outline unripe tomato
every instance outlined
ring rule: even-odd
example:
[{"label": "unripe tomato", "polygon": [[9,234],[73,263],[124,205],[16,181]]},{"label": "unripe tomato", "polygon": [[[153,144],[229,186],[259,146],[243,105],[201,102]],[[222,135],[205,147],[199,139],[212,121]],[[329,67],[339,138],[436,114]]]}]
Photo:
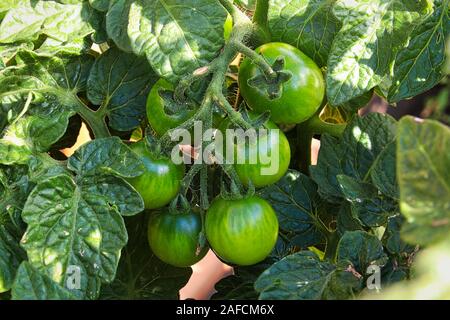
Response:
[{"label": "unripe tomato", "polygon": [[184,177],[185,169],[184,165],[176,165],[167,157],[157,158],[150,153],[144,141],[140,141],[129,146],[133,152],[137,154],[143,162],[146,170],[142,175],[134,178],[128,179],[129,183],[139,192],[143,199],[146,209],[153,209],[160,208],[168,204],[179,192],[181,185],[181,181]]},{"label": "unripe tomato", "polygon": [[205,225],[206,235],[211,247],[218,256],[226,262],[238,265],[252,265],[262,261],[270,254],[276,243],[278,235],[278,219],[273,209],[269,203],[260,197],[254,196],[238,200],[227,200],[221,197],[216,198],[212,203],[206,214]]},{"label": "unripe tomato", "polygon": [[285,61],[284,71],[289,71],[292,75],[291,79],[281,85],[281,97],[271,100],[268,96],[265,90],[253,87],[248,84],[248,80],[256,76],[261,74],[261,70],[246,57],[240,65],[238,81],[241,93],[247,103],[253,110],[261,113],[268,110],[271,111],[271,119],[278,124],[294,124],[303,122],[311,117],[319,108],[323,100],[325,92],[325,85],[322,73],[319,67],[311,59],[298,49],[288,44],[275,42],[265,44],[256,49],[256,52],[262,55],[271,66],[278,57],[283,57]]}]

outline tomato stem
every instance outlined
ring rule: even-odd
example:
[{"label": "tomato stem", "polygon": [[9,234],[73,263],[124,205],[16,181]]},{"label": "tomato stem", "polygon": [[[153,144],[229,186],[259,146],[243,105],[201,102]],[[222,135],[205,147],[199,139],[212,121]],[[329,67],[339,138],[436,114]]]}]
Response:
[{"label": "tomato stem", "polygon": [[104,113],[100,112],[98,113],[94,111],[89,108],[81,101],[77,98],[76,107],[76,111],[83,119],[92,130],[96,139],[101,138],[109,137],[111,135],[105,121],[105,117]]},{"label": "tomato stem", "polygon": [[255,39],[258,43],[260,45],[271,41],[271,37],[269,29],[268,20],[269,0],[257,0],[256,7],[253,18],[253,21],[255,25]]},{"label": "tomato stem", "polygon": [[259,54],[245,45],[241,42],[230,42],[235,48],[236,50],[244,55],[251,60],[254,64],[258,66],[265,75],[267,79],[272,80],[276,80],[277,78],[277,74],[272,68],[268,62]]}]

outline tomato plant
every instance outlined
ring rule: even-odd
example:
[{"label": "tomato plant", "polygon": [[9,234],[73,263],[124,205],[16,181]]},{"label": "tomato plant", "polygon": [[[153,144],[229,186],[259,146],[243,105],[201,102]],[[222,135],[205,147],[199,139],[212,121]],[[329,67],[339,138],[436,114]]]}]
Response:
[{"label": "tomato plant", "polygon": [[261,55],[268,63],[272,64],[281,56],[284,60],[284,69],[290,74],[290,79],[280,85],[281,86],[279,96],[273,97],[267,94],[267,90],[256,85],[252,85],[249,81],[263,75],[257,65],[249,58],[244,59],[239,70],[239,86],[242,94],[246,101],[253,110],[260,112],[267,111],[271,111],[271,118],[274,122],[284,124],[301,123],[308,119],[317,111],[321,104],[324,97],[325,85],[321,71],[314,61],[298,49],[288,44],[275,42],[265,44],[254,50]]},{"label": "tomato plant", "polygon": [[[448,299],[450,284],[448,280],[450,201],[449,60],[450,0],[391,1],[387,0],[173,0],[169,1],[137,0],[2,0],[0,6],[0,299],[177,299],[193,274],[190,265],[200,260],[209,246],[220,259],[233,265],[233,273],[216,284],[213,299],[356,299],[376,296],[381,299],[422,298]],[[233,156],[229,162],[219,157],[220,122],[247,137],[269,128],[268,135],[259,137],[261,144],[250,145],[236,139],[233,148],[249,159],[258,154],[268,161],[242,164]]]},{"label": "tomato plant", "polygon": [[196,263],[202,259],[207,252],[208,247],[199,248],[199,235],[201,234],[202,224],[200,214],[191,212],[159,212],[151,215],[148,226],[148,241],[153,252],[163,261],[174,266],[181,267],[187,267]]},{"label": "tomato plant", "polygon": [[145,168],[144,173],[137,177],[128,179],[129,183],[139,192],[144,201],[144,207],[147,209],[155,209],[163,207],[170,203],[178,193],[180,189],[185,170],[183,165],[175,165],[169,158],[163,157],[158,158],[148,150],[144,141],[140,141],[131,145],[131,149],[139,158],[142,162]]},{"label": "tomato plant", "polygon": [[276,214],[268,202],[258,197],[252,197],[236,200],[228,200],[220,198],[215,199],[208,210],[205,223],[206,235],[209,242],[214,251],[225,261],[233,264],[242,265],[252,265],[262,261],[268,256],[274,247],[278,236],[278,222]]}]

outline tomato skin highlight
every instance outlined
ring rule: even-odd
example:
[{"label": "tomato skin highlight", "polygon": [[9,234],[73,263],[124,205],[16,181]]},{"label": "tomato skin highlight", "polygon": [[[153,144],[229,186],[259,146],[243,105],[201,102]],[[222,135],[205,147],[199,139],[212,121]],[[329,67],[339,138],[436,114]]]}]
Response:
[{"label": "tomato skin highlight", "polygon": [[206,245],[198,254],[196,254],[199,241],[199,236],[202,229],[202,223],[200,214],[191,212],[183,213],[171,213],[163,211],[152,214],[149,220],[148,227],[148,240],[150,247],[155,255],[164,262],[177,267],[189,267],[201,260],[207,254],[208,248]]},{"label": "tomato skin highlight", "polygon": [[262,261],[270,254],[276,243],[278,235],[278,219],[273,209],[269,203],[260,197],[252,196],[252,197],[236,200],[227,200],[220,197],[216,198],[212,203],[206,214],[205,225],[206,236],[209,242],[211,247],[220,258],[226,262],[243,266],[252,265]]},{"label": "tomato skin highlight", "polygon": [[181,187],[181,182],[184,176],[185,170],[184,165],[175,165],[170,159],[165,157],[157,159],[148,151],[144,141],[140,141],[129,146],[133,152],[137,154],[143,162],[146,170],[143,174],[137,177],[128,179],[128,182],[137,190],[144,200],[145,209],[154,209],[163,207],[172,201],[178,193]]},{"label": "tomato skin highlight", "polygon": [[164,135],[169,130],[177,127],[186,121],[195,114],[195,110],[183,110],[174,114],[166,114],[164,106],[164,102],[159,93],[160,90],[167,90],[172,91],[174,90],[174,86],[163,78],[160,78],[153,86],[147,98],[146,106],[147,118],[150,125],[157,135],[160,136]]},{"label": "tomato skin highlight", "polygon": [[[256,144],[244,143],[238,143],[234,145],[235,160],[234,165],[236,172],[240,180],[245,186],[249,186],[250,182],[257,188],[264,187],[278,182],[286,173],[290,165],[291,153],[289,142],[285,135],[272,121],[268,121],[261,129],[267,129],[268,135],[260,137],[258,136]],[[227,118],[222,124],[220,128],[225,140],[226,129],[231,127],[231,122]],[[257,116],[254,112],[249,114],[250,119],[256,119]],[[227,147],[225,141],[224,142],[226,152],[230,151]],[[243,159],[238,159],[239,154],[244,155]],[[272,130],[278,130],[278,137]],[[269,163],[264,163],[269,159],[273,160]],[[277,157],[271,154],[277,152]],[[256,163],[253,163],[253,159],[257,159]]]},{"label": "tomato skin highlight", "polygon": [[315,62],[298,49],[288,44],[282,43],[275,42],[265,44],[257,48],[255,51],[260,54],[272,65],[278,57],[284,57],[285,61],[285,65],[284,70],[291,72],[292,76],[290,80],[282,84],[282,92],[280,97],[276,99],[270,100],[266,92],[260,89],[249,86],[247,81],[257,75],[261,74],[260,69],[247,58],[243,60],[240,66],[238,80],[241,93],[248,105],[255,111],[261,113],[265,111],[271,111],[271,119],[278,124],[295,124],[303,122],[310,118],[319,108],[323,100],[325,92],[325,84],[321,70],[315,63]]}]

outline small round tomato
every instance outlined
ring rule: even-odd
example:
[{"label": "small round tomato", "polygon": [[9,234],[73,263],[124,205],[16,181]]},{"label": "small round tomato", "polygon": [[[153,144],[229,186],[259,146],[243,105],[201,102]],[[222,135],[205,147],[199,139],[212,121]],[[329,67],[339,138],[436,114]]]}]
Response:
[{"label": "small round tomato", "polygon": [[[284,133],[272,122],[268,121],[262,128],[265,131],[257,130],[256,142],[252,143],[248,139],[245,143],[241,138],[241,142],[235,139],[233,149],[227,147],[227,142],[224,147],[225,155],[229,152],[234,152],[234,167],[241,182],[247,187],[251,182],[257,188],[264,187],[277,182],[285,175],[289,167],[291,155],[290,145]],[[226,142],[226,128],[231,128],[230,121],[226,119],[221,126],[221,131],[224,135],[224,142]],[[250,114],[250,118],[256,118],[256,114]]]},{"label": "small round tomato", "polygon": [[206,254],[208,250],[207,245],[198,252],[199,237],[202,229],[202,223],[200,214],[191,212],[182,213],[158,212],[151,215],[148,226],[148,242],[153,252],[158,258],[164,262],[177,267],[188,267],[200,261]]},{"label": "small round tomato", "polygon": [[229,263],[240,265],[252,265],[262,261],[270,254],[276,243],[278,235],[278,219],[273,209],[269,203],[260,197],[255,196],[237,200],[227,200],[221,197],[216,198],[212,203],[206,214],[205,224],[206,236],[212,249],[223,260]]},{"label": "small round tomato", "polygon": [[[147,99],[146,108],[147,118],[150,125],[157,135],[160,136],[164,135],[166,132],[179,126],[193,116],[198,110],[198,106],[189,108],[183,108],[172,114],[168,114],[165,109],[164,99],[160,95],[160,91],[174,91],[174,86],[162,78],[155,83],[150,92]],[[223,121],[223,116],[218,112],[214,112],[213,117],[213,126],[215,127]],[[189,133],[193,134],[193,129],[191,129]]]},{"label": "small round tomato", "polygon": [[159,95],[161,90],[174,91],[174,86],[170,83],[162,78],[153,85],[147,99],[146,110],[149,123],[158,136],[162,136],[169,130],[177,127],[186,121],[195,114],[196,111],[192,109],[184,109],[173,114],[166,113],[163,98]]},{"label": "small round tomato", "polygon": [[184,177],[185,169],[184,165],[176,165],[167,157],[158,158],[151,154],[144,141],[140,141],[131,145],[130,147],[134,153],[138,155],[143,162],[146,170],[142,175],[134,178],[128,179],[129,183],[139,192],[143,199],[146,209],[153,209],[160,208],[166,205],[175,198],[179,191],[181,186],[181,181]]},{"label": "small round tomato", "polygon": [[275,42],[265,44],[256,49],[256,52],[262,55],[268,63],[273,64],[278,57],[283,57],[285,61],[284,70],[291,73],[292,77],[287,81],[281,84],[281,93],[280,97],[270,100],[265,90],[253,87],[248,84],[248,80],[256,76],[261,74],[260,69],[247,58],[244,59],[240,66],[238,81],[241,93],[247,103],[253,110],[258,112],[271,111],[271,118],[275,123],[282,124],[294,124],[303,122],[312,116],[318,109],[323,101],[325,90],[325,86],[323,76],[319,67],[315,64],[313,60],[296,48],[288,44]]}]

